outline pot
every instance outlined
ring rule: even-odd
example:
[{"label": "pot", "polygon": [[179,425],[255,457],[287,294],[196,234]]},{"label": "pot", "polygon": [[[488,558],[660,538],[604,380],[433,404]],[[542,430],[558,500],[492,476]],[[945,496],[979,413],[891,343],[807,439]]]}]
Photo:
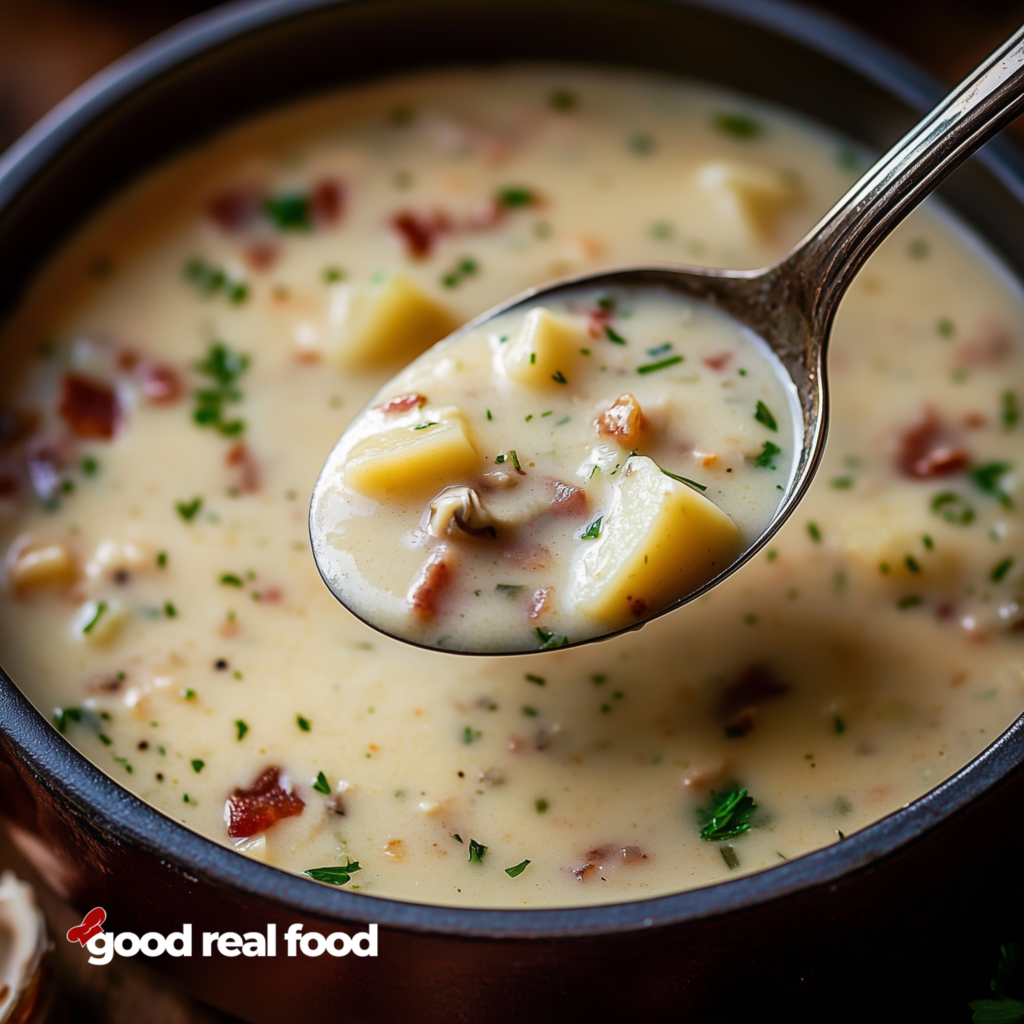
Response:
[{"label": "pot", "polygon": [[[218,957],[163,957],[154,962],[196,996],[249,1022],[504,1020],[508,1021],[745,1019],[778,1005],[790,1019],[962,1019],[964,1002],[983,991],[996,939],[1013,936],[1023,891],[1013,866],[1024,846],[1019,808],[1024,800],[1024,719],[1020,719],[969,765],[927,795],[842,842],[753,876],[653,900],[574,909],[472,910],[409,904],[321,886],[246,858],[186,829],[133,796],[77,752],[0,671],[0,810],[16,843],[55,892],[83,912],[100,905],[116,932],[259,931],[301,923],[306,931],[357,933],[378,925],[377,956],[288,957],[280,940],[276,958]],[[580,61],[679,74],[739,89],[803,113],[878,151],[892,143],[943,92],[934,82],[875,44],[820,14],[769,0],[275,0],[231,5],[190,21],[145,46],[87,83],[17,143],[0,162],[0,311],[10,310],[36,270],[88,214],[145,170],[241,118],[318,91],[417,68],[518,59]],[[1024,276],[1024,163],[1006,140],[996,140],[941,188],[943,198],[1019,274]]]}]

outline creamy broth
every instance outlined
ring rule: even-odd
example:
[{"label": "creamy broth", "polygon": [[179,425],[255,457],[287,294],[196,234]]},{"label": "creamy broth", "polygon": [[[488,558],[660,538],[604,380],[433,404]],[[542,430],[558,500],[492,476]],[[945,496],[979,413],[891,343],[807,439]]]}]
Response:
[{"label": "creamy broth", "polygon": [[[873,256],[841,306],[831,356],[834,403],[826,459],[806,501],[768,549],[705,598],[606,644],[521,658],[470,659],[389,642],[340,608],[317,574],[306,534],[309,496],[325,456],[352,417],[411,355],[370,345],[381,289],[399,288],[419,327],[418,350],[516,291],[563,274],[623,263],[677,260],[736,267],[762,266],[791,246],[856,177],[857,154],[825,131],[741,97],[642,74],[539,67],[430,74],[371,86],[278,112],[174,161],[111,205],[53,261],[4,330],[0,539],[8,553],[0,625],[0,661],[31,699],[96,765],[177,821],[261,861],[295,871],[360,864],[332,880],[369,894],[461,906],[552,906],[637,899],[722,881],[831,844],[925,793],[983,749],[1019,714],[1024,685],[1020,637],[1020,516],[1013,493],[1024,320],[1018,294],[973,240],[935,207],[915,215]],[[756,802],[716,829],[697,813],[736,784]],[[515,202],[524,188],[544,196],[543,206]]]},{"label": "creamy broth", "polygon": [[507,312],[434,348],[384,387],[348,428],[328,461],[312,502],[311,534],[322,573],[347,607],[388,633],[438,648],[475,651],[549,650],[643,621],[721,573],[767,529],[789,482],[800,415],[793,390],[768,347],[713,307],[653,287],[564,293],[539,306]]}]

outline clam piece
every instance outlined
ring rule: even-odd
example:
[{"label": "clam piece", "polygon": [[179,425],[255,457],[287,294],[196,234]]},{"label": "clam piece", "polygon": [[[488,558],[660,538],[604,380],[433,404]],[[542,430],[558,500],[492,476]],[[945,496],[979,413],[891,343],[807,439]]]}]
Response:
[{"label": "clam piece", "polygon": [[431,504],[427,530],[432,536],[443,537],[458,529],[473,536],[495,536],[498,521],[484,506],[479,495],[473,488],[466,486],[451,486],[442,491]]},{"label": "clam piece", "polygon": [[0,875],[0,1021],[31,1022],[44,1019],[46,998],[44,987],[44,958],[49,946],[44,918],[36,903],[32,887],[19,879],[9,870]]}]

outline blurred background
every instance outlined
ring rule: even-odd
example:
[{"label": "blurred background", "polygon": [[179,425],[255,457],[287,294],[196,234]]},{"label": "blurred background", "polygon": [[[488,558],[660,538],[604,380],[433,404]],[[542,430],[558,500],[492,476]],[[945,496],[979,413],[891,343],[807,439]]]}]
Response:
[{"label": "blurred background", "polygon": [[[99,70],[144,41],[180,21],[216,6],[199,0],[0,0],[0,152],[64,97]],[[805,5],[832,13],[914,60],[945,83],[953,85],[1024,20],[1024,0],[819,0]],[[232,1024],[230,1019],[199,1005],[142,965],[120,960],[102,971],[90,970],[67,943],[58,941],[55,951],[56,1002],[47,1024]],[[53,934],[59,935],[74,923],[67,909],[40,888],[39,894]],[[0,831],[0,869],[11,866],[23,877],[38,881]],[[965,1007],[950,1007],[950,1020],[967,1020],[971,1012]],[[1024,116],[1009,129],[1024,146]],[[995,950],[1003,936],[978,937]],[[984,980],[979,980],[978,997],[984,997]]]}]

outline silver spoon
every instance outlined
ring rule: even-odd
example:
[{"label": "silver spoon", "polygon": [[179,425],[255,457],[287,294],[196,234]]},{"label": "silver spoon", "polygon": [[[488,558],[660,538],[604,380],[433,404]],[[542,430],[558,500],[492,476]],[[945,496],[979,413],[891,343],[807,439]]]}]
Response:
[{"label": "silver spoon", "polygon": [[[825,357],[836,308],[857,273],[879,244],[954,170],[1017,115],[1024,106],[1024,27],[1020,28],[888,151],[838,202],[794,249],[770,267],[749,271],[731,271],[662,264],[624,267],[570,278],[530,290],[474,319],[457,333],[473,330],[495,317],[566,292],[617,286],[658,287],[708,302],[760,336],[776,355],[796,388],[802,419],[802,444],[785,495],[768,527],[731,565],[701,587],[642,622],[568,645],[598,641],[634,629],[708,592],[748,561],[774,536],[802,500],[821,461],[828,425],[828,387]],[[325,544],[316,511],[327,482],[323,470],[314,490],[310,516],[311,543],[321,575],[339,601],[351,610],[342,589],[333,584],[323,562]],[[493,653],[461,650],[456,654]]]}]

